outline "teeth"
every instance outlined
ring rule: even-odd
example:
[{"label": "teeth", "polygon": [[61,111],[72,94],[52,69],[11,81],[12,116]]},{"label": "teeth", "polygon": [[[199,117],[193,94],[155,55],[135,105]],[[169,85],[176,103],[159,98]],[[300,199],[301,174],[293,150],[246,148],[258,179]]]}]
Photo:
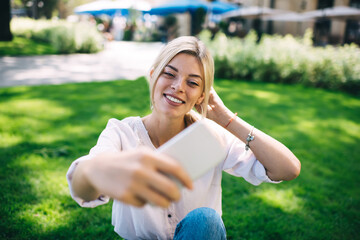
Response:
[{"label": "teeth", "polygon": [[167,98],[172,101],[176,103],[181,103],[183,102],[171,96],[166,95],[166,99]]}]

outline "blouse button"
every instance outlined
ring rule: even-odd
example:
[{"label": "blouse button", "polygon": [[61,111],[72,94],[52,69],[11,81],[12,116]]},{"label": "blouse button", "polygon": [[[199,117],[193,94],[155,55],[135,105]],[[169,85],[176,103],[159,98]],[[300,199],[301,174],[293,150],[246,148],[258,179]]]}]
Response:
[{"label": "blouse button", "polygon": [[173,216],[170,214],[168,214],[168,218],[171,218]]}]

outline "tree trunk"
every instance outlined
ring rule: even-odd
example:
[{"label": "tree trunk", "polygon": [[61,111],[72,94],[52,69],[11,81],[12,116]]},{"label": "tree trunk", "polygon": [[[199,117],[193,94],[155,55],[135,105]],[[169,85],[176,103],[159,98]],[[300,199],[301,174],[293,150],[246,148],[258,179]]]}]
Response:
[{"label": "tree trunk", "polygon": [[10,29],[11,10],[10,5],[10,0],[0,0],[0,41],[11,41],[13,37],[11,32]]}]

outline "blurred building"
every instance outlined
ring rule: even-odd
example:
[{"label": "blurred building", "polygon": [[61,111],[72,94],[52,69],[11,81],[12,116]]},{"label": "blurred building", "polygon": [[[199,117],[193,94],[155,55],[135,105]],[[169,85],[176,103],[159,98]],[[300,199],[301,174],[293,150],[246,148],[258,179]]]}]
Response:
[{"label": "blurred building", "polygon": [[[353,42],[360,44],[360,18],[354,19],[350,19],[346,17],[338,18],[325,18],[317,18],[310,21],[309,20],[289,21],[260,21],[260,23],[255,20],[248,20],[247,23],[249,28],[254,28],[258,31],[270,34],[279,34],[283,35],[288,34],[302,36],[308,28],[313,29],[314,35],[314,43],[318,45],[333,44],[341,44]],[[291,11],[297,13],[303,13],[311,11],[321,10],[325,8],[330,8],[338,6],[346,6],[360,9],[360,0],[229,0],[229,2],[233,2],[245,7],[254,6],[271,8]]]},{"label": "blurred building", "polygon": [[[280,34],[282,35],[291,34],[295,36],[303,36],[307,29],[313,29],[314,39],[315,45],[337,44],[341,44],[354,42],[360,45],[360,17],[355,18],[343,17],[330,17],[302,18],[303,14],[315,11],[320,12],[324,9],[340,6],[345,6],[360,9],[360,0],[216,0],[219,1],[228,2],[236,4],[243,8],[250,7],[268,8],[281,10],[290,12],[288,20],[284,18],[280,20],[270,20],[261,15],[249,17],[234,17],[223,19],[219,22],[211,23],[213,29],[218,30],[220,25],[225,26],[228,34],[235,36],[244,37],[251,29],[255,29],[260,36],[262,33],[273,34]],[[191,26],[193,19],[187,12],[182,14],[176,14],[178,24],[177,35],[188,35],[192,33]],[[172,0],[146,0],[153,6],[157,6],[166,3]],[[204,26],[211,29],[207,18]],[[203,0],[210,2],[215,0]]]}]

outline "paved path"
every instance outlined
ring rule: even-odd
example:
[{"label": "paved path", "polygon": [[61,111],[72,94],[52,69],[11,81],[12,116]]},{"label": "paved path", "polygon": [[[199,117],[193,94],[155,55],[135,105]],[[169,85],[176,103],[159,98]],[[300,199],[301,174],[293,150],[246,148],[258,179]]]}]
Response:
[{"label": "paved path", "polygon": [[107,80],[124,79],[132,80],[142,76],[147,75],[152,64],[163,45],[164,44],[158,43],[116,42],[110,42],[106,44],[104,51],[94,54],[49,55],[45,56],[9,57],[0,57],[0,87],[23,85],[58,84],[71,82],[109,81]]}]

